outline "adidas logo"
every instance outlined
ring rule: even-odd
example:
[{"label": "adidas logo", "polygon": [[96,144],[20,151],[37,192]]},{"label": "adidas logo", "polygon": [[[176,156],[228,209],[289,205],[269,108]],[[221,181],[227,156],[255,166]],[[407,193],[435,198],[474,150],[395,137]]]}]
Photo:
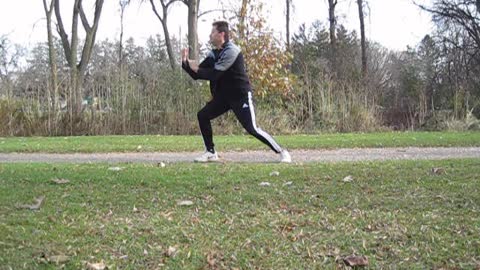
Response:
[{"label": "adidas logo", "polygon": [[242,107],[243,108],[248,108],[249,107],[248,104],[244,103]]}]

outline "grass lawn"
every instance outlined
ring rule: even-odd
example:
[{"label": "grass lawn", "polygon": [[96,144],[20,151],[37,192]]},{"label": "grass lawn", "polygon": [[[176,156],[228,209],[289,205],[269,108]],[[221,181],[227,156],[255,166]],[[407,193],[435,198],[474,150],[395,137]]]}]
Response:
[{"label": "grass lawn", "polygon": [[[151,136],[93,136],[71,137],[16,137],[0,138],[0,152],[4,153],[13,152],[32,152],[67,153],[82,152],[86,153],[99,152],[144,152],[167,151],[175,152],[182,151],[203,151],[203,142],[201,136]],[[404,147],[408,146],[427,147],[476,146],[480,146],[480,132],[389,132],[387,133],[361,133],[306,135],[285,135],[275,136],[279,143],[289,149],[322,149],[368,147]],[[267,150],[266,146],[250,136],[231,135],[233,136],[214,136],[216,148],[220,151],[262,150]]]},{"label": "grass lawn", "polygon": [[[80,269],[88,263],[103,263],[112,269],[343,269],[342,257],[354,254],[368,256],[369,269],[474,269],[480,266],[480,159],[460,160],[379,162],[293,165],[271,164],[168,164],[164,167],[140,164],[120,164],[120,171],[108,170],[113,165],[99,164],[0,164],[0,269],[55,269],[62,266],[66,269]],[[19,205],[32,203],[39,196],[46,196],[39,210],[19,209]],[[58,178],[70,180],[65,185],[51,181]],[[192,205],[180,205],[182,201],[191,201]],[[289,137],[280,137],[287,143]],[[343,181],[349,175],[352,181]]]}]

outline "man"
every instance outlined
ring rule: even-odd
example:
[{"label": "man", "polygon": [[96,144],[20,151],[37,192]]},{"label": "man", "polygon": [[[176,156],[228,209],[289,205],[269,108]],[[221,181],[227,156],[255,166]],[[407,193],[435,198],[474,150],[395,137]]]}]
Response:
[{"label": "man", "polygon": [[251,87],[246,71],[243,56],[239,48],[229,41],[229,27],[227,22],[223,21],[217,21],[212,24],[212,30],[210,36],[210,41],[214,48],[200,64],[188,58],[188,49],[183,49],[182,54],[182,68],[194,79],[209,80],[212,99],[198,113],[198,119],[206,150],[203,155],[195,159],[196,162],[209,162],[218,160],[218,155],[214,148],[211,120],[231,110],[235,113],[235,115],[244,128],[252,135],[267,145],[275,152],[280,155],[280,162],[291,163],[291,157],[287,150],[282,148],[270,135],[256,126]]}]

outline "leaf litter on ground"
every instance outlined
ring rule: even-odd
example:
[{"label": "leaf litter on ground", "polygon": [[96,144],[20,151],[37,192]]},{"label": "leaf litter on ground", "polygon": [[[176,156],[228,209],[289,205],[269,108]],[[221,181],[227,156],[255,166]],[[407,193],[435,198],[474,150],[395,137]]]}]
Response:
[{"label": "leaf litter on ground", "polygon": [[440,167],[436,167],[431,169],[432,174],[436,175],[440,175],[445,174],[445,169]]},{"label": "leaf litter on ground", "polygon": [[18,204],[15,206],[19,209],[39,210],[45,198],[44,196],[39,196],[41,197],[35,198],[35,203],[30,205],[31,204]]},{"label": "leaf litter on ground", "polygon": [[268,175],[273,176],[278,176],[281,174],[277,171],[273,171]]},{"label": "leaf litter on ground", "polygon": [[184,200],[180,201],[176,204],[179,206],[190,206],[194,204],[192,201],[188,200]]},{"label": "leaf litter on ground", "polygon": [[368,264],[368,258],[365,256],[361,256],[352,255],[345,257],[343,260],[346,265],[351,267],[362,266],[367,266]]},{"label": "leaf litter on ground", "polygon": [[66,184],[70,182],[70,180],[61,178],[60,179],[56,178],[57,179],[52,179],[52,182],[56,184]]},{"label": "leaf litter on ground", "polygon": [[98,263],[93,263],[87,262],[86,265],[87,269],[90,270],[102,270],[106,269],[106,266],[104,262],[102,261]]}]

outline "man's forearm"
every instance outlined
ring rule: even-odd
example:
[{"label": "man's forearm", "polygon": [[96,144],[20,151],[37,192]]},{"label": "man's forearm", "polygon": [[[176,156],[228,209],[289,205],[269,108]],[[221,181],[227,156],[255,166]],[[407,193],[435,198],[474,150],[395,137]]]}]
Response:
[{"label": "man's forearm", "polygon": [[212,81],[216,81],[223,75],[224,71],[220,71],[213,68],[198,68],[198,70],[196,74],[199,79],[209,80]]}]

